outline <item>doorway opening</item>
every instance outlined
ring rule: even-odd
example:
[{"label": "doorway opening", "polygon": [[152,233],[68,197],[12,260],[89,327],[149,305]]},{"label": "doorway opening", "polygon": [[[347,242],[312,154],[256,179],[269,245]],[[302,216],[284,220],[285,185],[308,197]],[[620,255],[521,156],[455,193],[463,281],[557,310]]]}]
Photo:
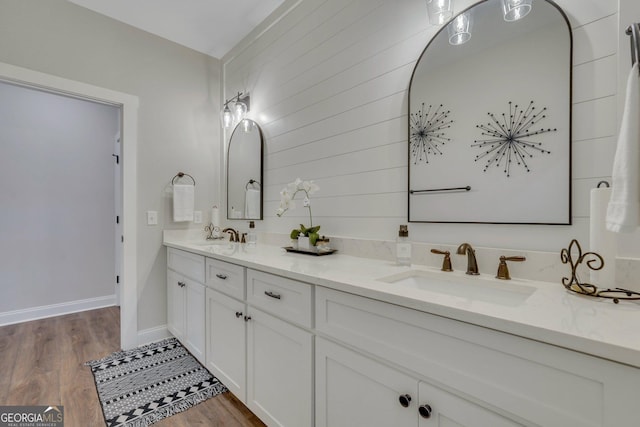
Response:
[{"label": "doorway opening", "polygon": [[[138,98],[130,95],[42,73],[8,64],[0,63],[0,81],[15,85],[109,106],[118,108],[119,136],[114,137],[120,141],[109,147],[110,151],[119,143],[120,153],[114,153],[113,161],[118,157],[119,172],[114,174],[110,185],[117,186],[121,191],[121,195],[115,196],[121,203],[110,210],[109,215],[113,215],[114,210],[121,212],[116,220],[121,228],[116,228],[120,233],[120,246],[113,255],[115,262],[114,270],[119,266],[120,270],[115,279],[119,282],[120,326],[120,342],[123,349],[137,347],[137,272],[136,193],[137,110]],[[91,230],[83,230],[82,232],[91,234]],[[116,185],[117,177],[120,177],[120,183]],[[41,214],[46,217],[46,211]]]}]

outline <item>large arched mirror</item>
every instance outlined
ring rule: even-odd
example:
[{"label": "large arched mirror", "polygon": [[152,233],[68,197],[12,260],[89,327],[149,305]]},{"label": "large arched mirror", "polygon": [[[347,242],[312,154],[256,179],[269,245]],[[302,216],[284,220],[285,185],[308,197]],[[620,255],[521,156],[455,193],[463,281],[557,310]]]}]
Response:
[{"label": "large arched mirror", "polygon": [[236,126],[229,141],[227,156],[227,219],[262,220],[263,196],[262,188],[263,180],[263,132],[257,123],[246,118]]},{"label": "large arched mirror", "polygon": [[572,36],[567,18],[555,3],[545,0],[534,0],[527,14],[516,20],[504,15],[502,0],[486,0],[475,4],[458,15],[440,30],[427,46],[416,64],[409,89],[409,222],[503,223],[518,224],[571,224],[571,94]]}]

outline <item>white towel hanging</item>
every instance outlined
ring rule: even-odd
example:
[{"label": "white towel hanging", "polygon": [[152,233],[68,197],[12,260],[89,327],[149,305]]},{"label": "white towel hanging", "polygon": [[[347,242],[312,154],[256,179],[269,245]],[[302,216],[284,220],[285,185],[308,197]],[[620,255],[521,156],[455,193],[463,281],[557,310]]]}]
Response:
[{"label": "white towel hanging", "polygon": [[178,222],[193,221],[194,217],[195,186],[191,184],[173,184],[173,216],[174,222]]},{"label": "white towel hanging", "polygon": [[606,222],[607,229],[611,231],[629,233],[635,231],[640,223],[640,77],[639,66],[636,61],[631,70],[627,82],[626,98],[621,127],[617,143],[612,174],[612,192],[607,211]]},{"label": "white towel hanging", "polygon": [[260,208],[261,194],[261,190],[257,189],[247,189],[245,193],[245,218],[250,219],[260,219]]}]

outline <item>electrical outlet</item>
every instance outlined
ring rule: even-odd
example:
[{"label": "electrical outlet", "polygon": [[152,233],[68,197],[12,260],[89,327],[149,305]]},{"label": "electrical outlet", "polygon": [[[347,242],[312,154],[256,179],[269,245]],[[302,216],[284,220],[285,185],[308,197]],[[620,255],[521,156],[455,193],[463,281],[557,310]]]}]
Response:
[{"label": "electrical outlet", "polygon": [[202,211],[194,211],[194,223],[197,224],[201,224],[202,222]]},{"label": "electrical outlet", "polygon": [[158,223],[158,215],[157,211],[147,211],[147,225],[157,225]]}]

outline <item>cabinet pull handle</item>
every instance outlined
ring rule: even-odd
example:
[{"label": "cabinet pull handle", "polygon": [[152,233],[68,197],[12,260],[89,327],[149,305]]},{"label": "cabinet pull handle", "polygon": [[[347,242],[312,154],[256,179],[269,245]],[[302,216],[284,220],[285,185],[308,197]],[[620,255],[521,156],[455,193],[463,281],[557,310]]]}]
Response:
[{"label": "cabinet pull handle", "polygon": [[244,321],[247,322],[250,320],[251,320],[251,316],[244,316]]},{"label": "cabinet pull handle", "polygon": [[411,396],[408,394],[404,394],[399,396],[399,401],[402,407],[407,408],[410,404],[411,400]]},{"label": "cabinet pull handle", "polygon": [[216,277],[220,278],[218,279],[226,280],[228,276],[220,273],[216,274]]},{"label": "cabinet pull handle", "polygon": [[240,318],[243,314],[242,312],[235,312],[235,314],[236,318]]},{"label": "cabinet pull handle", "polygon": [[185,287],[186,285],[186,283],[179,281],[177,282],[179,283],[177,283],[179,287]]},{"label": "cabinet pull handle", "polygon": [[426,418],[430,418],[432,412],[432,408],[428,404],[424,404],[419,407],[419,413],[421,417]]},{"label": "cabinet pull handle", "polygon": [[281,299],[281,295],[276,293],[274,293],[270,291],[264,291],[265,295],[269,296],[269,297],[280,300]]}]

